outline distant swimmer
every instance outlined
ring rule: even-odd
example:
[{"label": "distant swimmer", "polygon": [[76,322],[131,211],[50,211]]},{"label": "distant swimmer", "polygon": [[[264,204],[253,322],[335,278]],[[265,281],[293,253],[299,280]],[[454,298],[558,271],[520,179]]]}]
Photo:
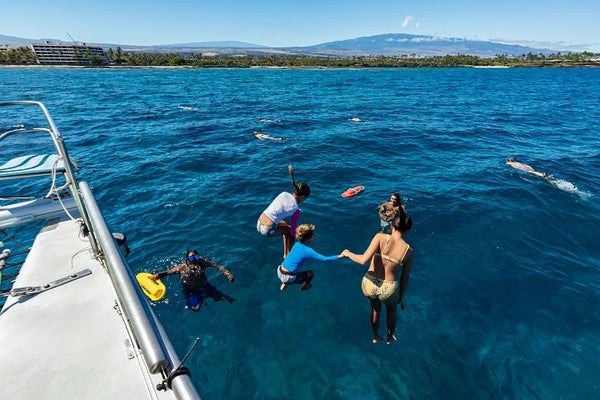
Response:
[{"label": "distant swimmer", "polygon": [[558,179],[553,176],[535,170],[530,166],[526,164],[517,162],[514,158],[510,158],[506,160],[506,164],[512,167],[529,173],[536,176],[545,179],[549,183],[555,187],[561,190],[577,194],[583,198],[588,198],[592,196],[591,194],[585,191],[580,190],[577,186],[570,182],[562,179]]},{"label": "distant swimmer", "polygon": [[257,122],[262,123],[275,123],[277,124],[281,122],[281,120],[279,119],[274,119],[276,120],[264,118],[259,118],[258,117]]},{"label": "distant swimmer", "polygon": [[355,122],[361,122],[360,118],[356,116],[353,116],[349,118],[350,121]]},{"label": "distant swimmer", "polygon": [[266,134],[261,133],[256,131],[254,131],[253,136],[260,140],[261,140],[282,141],[286,139],[285,137],[276,137]]},{"label": "distant swimmer", "polygon": [[522,163],[516,161],[515,158],[511,158],[507,159],[506,164],[516,169],[524,171],[547,180],[549,179],[549,176],[545,173],[537,171],[534,170],[534,168],[526,164]]}]

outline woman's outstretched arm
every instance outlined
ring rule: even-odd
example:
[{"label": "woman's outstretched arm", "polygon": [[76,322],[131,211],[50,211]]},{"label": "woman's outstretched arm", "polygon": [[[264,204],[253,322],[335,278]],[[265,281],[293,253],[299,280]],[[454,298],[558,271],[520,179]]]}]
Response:
[{"label": "woman's outstretched arm", "polygon": [[379,238],[380,232],[373,237],[373,238],[370,244],[363,254],[356,254],[347,249],[342,252],[342,255],[348,257],[354,262],[363,265],[370,260],[372,256],[376,253],[379,248]]}]

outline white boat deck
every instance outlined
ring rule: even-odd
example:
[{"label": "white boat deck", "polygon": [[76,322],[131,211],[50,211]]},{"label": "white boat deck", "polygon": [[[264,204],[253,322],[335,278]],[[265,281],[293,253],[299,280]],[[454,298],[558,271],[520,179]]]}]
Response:
[{"label": "white boat deck", "polygon": [[160,374],[148,374],[144,361],[121,316],[116,294],[107,272],[93,256],[88,239],[81,235],[78,221],[56,219],[48,222],[37,237],[13,287],[39,286],[87,269],[92,270],[90,274],[35,295],[8,298],[0,316],[0,356],[3,366],[0,399],[166,399],[175,398],[173,391],[159,392],[154,388],[163,380]]}]

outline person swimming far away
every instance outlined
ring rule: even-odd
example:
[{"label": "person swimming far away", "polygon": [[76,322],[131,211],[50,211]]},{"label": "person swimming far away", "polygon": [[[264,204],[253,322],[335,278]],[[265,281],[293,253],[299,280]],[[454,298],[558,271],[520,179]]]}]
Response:
[{"label": "person swimming far away", "polygon": [[281,120],[279,119],[270,119],[261,117],[257,119],[257,122],[262,123],[272,123],[277,124],[281,123]]},{"label": "person swimming far away", "polygon": [[591,194],[587,192],[579,190],[576,185],[568,181],[562,179],[558,179],[546,173],[540,172],[535,170],[530,166],[526,164],[516,161],[514,157],[507,159],[506,164],[516,169],[524,171],[535,176],[540,177],[548,182],[548,183],[557,188],[564,191],[577,194],[583,198],[587,198],[591,197]]},{"label": "person swimming far away", "polygon": [[537,171],[532,167],[530,165],[519,162],[513,157],[514,158],[508,158],[506,162],[506,164],[512,167],[513,168],[524,171],[535,176],[540,177],[544,179],[548,180],[551,178],[545,173]]},{"label": "person swimming far away", "polygon": [[254,137],[260,140],[267,140],[278,141],[282,141],[286,139],[285,137],[278,137],[272,136],[268,134],[264,134],[260,132],[256,131],[254,131],[253,134]]}]

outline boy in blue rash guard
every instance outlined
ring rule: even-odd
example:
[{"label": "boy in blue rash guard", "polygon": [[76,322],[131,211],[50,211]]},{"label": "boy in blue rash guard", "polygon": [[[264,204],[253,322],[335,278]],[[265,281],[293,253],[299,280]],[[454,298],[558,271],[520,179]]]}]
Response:
[{"label": "boy in blue rash guard", "polygon": [[319,261],[332,261],[345,257],[341,254],[332,256],[323,256],[307,245],[312,241],[314,234],[314,225],[308,224],[302,224],[296,228],[296,237],[297,241],[293,246],[289,253],[282,263],[277,269],[277,275],[281,282],[280,290],[285,290],[288,284],[302,284],[300,290],[304,291],[311,288],[311,282],[315,273],[311,270],[301,270],[305,261],[312,259]]}]

